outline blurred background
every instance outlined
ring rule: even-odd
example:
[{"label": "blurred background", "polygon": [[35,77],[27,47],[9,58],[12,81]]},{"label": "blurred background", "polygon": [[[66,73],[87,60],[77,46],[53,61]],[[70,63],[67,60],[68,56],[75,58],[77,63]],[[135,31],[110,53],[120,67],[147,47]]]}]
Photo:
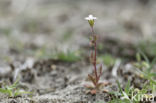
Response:
[{"label": "blurred background", "polygon": [[[22,61],[29,57],[37,59],[42,58],[54,58],[57,51],[66,51],[71,50],[76,51],[84,47],[89,45],[89,39],[90,29],[88,23],[83,19],[90,14],[92,14],[98,18],[95,25],[95,30],[99,37],[99,42],[103,42],[108,38],[117,42],[122,42],[119,44],[134,44],[142,43],[142,47],[146,47],[146,51],[152,56],[155,55],[156,48],[155,43],[150,42],[155,40],[156,28],[156,0],[0,0],[0,65],[4,65],[7,63],[15,61]],[[114,50],[113,47],[110,46],[111,50]],[[107,45],[107,43],[102,45]]]}]

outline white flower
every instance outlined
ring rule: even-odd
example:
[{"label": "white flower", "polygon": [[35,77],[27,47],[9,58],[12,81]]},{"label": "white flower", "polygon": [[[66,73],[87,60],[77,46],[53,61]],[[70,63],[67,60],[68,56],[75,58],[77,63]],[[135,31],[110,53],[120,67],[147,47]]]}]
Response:
[{"label": "white flower", "polygon": [[84,19],[89,20],[96,20],[98,18],[93,16],[94,15],[90,15]]},{"label": "white flower", "polygon": [[94,15],[90,15],[84,19],[88,20],[89,23],[92,28],[94,25],[94,20],[96,20],[98,18],[93,16]]}]

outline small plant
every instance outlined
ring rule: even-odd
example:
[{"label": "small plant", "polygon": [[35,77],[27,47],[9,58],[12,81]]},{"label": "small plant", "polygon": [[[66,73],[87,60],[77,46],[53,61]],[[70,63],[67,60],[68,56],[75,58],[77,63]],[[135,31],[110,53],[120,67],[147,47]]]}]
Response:
[{"label": "small plant", "polygon": [[130,82],[129,80],[125,87],[126,88],[122,89],[120,84],[118,80],[116,81],[118,86],[118,91],[113,92],[109,92],[113,97],[114,98],[110,101],[108,102],[111,103],[131,103],[130,97],[129,99],[132,89],[130,86]]},{"label": "small plant", "polygon": [[50,52],[51,50],[46,47],[42,47],[42,48],[34,52],[36,57],[40,59],[53,59],[62,61],[67,62],[75,62],[79,60],[80,60],[81,51],[79,50],[74,50],[60,51],[57,50],[52,53]]},{"label": "small plant", "polygon": [[[140,51],[141,52],[136,55],[137,61],[138,62],[134,63],[134,65],[137,69],[138,67],[137,72],[138,70],[141,75],[139,75],[143,78],[147,79],[152,82],[156,85],[156,81],[152,78],[155,78],[156,77],[156,73],[151,70],[154,69],[154,65],[156,62],[156,58],[153,59],[151,63],[150,61],[146,55],[142,52]],[[142,56],[144,59],[144,61],[142,60],[141,59]]]},{"label": "small plant", "polygon": [[111,94],[115,95],[114,96],[114,98],[110,101],[107,103],[139,103],[146,102],[154,100],[154,97],[153,96],[155,95],[149,94],[148,90],[149,92],[149,88],[147,84],[143,84],[143,88],[140,89],[136,88],[135,89],[132,85],[131,87],[131,84],[129,80],[125,87],[126,88],[122,89],[120,84],[118,80],[117,82],[117,86],[118,84],[119,91],[110,93]]},{"label": "small plant", "polygon": [[79,52],[77,51],[68,51],[66,52],[59,52],[56,56],[57,59],[60,60],[67,62],[75,62],[79,60],[80,60]]},{"label": "small plant", "polygon": [[[117,81],[118,86],[119,90],[118,92],[112,92],[111,94],[115,95],[115,98],[111,101],[108,103],[136,103],[154,101],[154,94],[156,91],[156,80],[155,82],[156,73],[153,73],[152,70],[154,67],[155,62],[156,64],[156,58],[153,59],[151,63],[150,61],[146,55],[141,51],[140,52],[136,54],[137,63],[136,61],[134,64],[134,65],[137,69],[135,70],[137,70],[140,77],[146,80],[146,82],[142,84],[141,83],[142,87],[141,89],[135,88],[132,86],[130,86],[130,80],[125,87],[125,89],[122,89],[120,83]],[[144,60],[141,59],[143,58]]]},{"label": "small plant", "polygon": [[30,92],[28,92],[21,90],[17,88],[18,86],[18,81],[16,81],[16,82],[9,86],[5,86],[2,88],[0,88],[0,93],[6,94],[10,97],[15,97],[19,96],[23,94],[30,94]]},{"label": "small plant", "polygon": [[[137,70],[139,74],[140,77],[145,79],[149,81],[147,83],[149,87],[150,88],[152,89],[152,92],[155,92],[156,90],[156,83],[155,79],[156,77],[156,73],[152,71],[154,69],[154,65],[156,62],[156,58],[153,59],[151,63],[150,61],[146,55],[141,51],[139,52],[141,53],[137,53],[136,58],[137,58],[137,62],[135,63],[134,64],[135,67],[138,68]],[[141,59],[142,56],[144,60]]]},{"label": "small plant", "polygon": [[92,94],[96,94],[97,90],[99,90],[102,85],[103,87],[104,83],[99,82],[100,78],[102,74],[102,65],[99,66],[99,68],[97,68],[97,49],[96,51],[97,47],[97,36],[94,31],[94,21],[98,18],[94,17],[92,16],[94,15],[89,15],[89,16],[85,18],[88,22],[91,28],[92,34],[90,38],[90,41],[91,47],[95,48],[91,51],[90,60],[92,64],[94,69],[92,74],[88,74],[89,81],[90,80],[93,84],[93,86],[89,85],[86,85],[86,87],[91,89],[90,93]]},{"label": "small plant", "polygon": [[101,55],[98,57],[98,61],[102,61],[106,66],[110,67],[114,65],[116,60],[116,58],[109,54],[103,54],[105,55]]}]

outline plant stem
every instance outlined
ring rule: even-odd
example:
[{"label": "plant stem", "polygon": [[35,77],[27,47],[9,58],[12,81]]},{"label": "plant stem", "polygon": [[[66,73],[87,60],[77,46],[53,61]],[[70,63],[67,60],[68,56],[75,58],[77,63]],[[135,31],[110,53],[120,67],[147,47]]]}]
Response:
[{"label": "plant stem", "polygon": [[97,63],[96,60],[97,62],[96,57],[96,35],[95,35],[93,27],[91,28],[92,30],[92,34],[94,45],[94,60],[93,65],[94,67],[95,79],[96,80],[95,87],[98,83],[98,79],[99,81],[98,77],[96,63]]}]

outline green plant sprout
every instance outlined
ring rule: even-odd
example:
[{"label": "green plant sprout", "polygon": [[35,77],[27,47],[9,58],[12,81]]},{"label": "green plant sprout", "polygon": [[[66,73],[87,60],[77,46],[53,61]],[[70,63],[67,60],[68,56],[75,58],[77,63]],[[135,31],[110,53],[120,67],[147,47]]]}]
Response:
[{"label": "green plant sprout", "polygon": [[122,89],[120,84],[118,80],[117,82],[117,86],[118,84],[119,91],[115,92],[111,92],[109,93],[115,96],[110,102],[107,103],[140,103],[140,102],[142,103],[144,101],[149,101],[155,98],[150,94],[148,94],[149,89],[147,88],[149,88],[147,84],[143,84],[143,88],[141,89],[136,88],[132,87],[130,82],[129,80],[125,87],[126,88]]},{"label": "green plant sprout", "polygon": [[15,82],[11,85],[9,86],[5,86],[2,88],[0,88],[0,93],[6,94],[10,97],[15,97],[19,96],[23,94],[30,94],[30,92],[28,92],[21,90],[17,88],[19,84],[19,82],[17,81]]},{"label": "green plant sprout", "polygon": [[[153,89],[152,90],[152,92],[155,92],[156,90],[156,83],[155,79],[156,77],[156,73],[152,71],[154,67],[154,65],[156,62],[156,58],[153,59],[151,63],[150,61],[145,54],[141,51],[139,52],[141,53],[137,53],[136,58],[137,58],[137,62],[135,63],[134,64],[135,67],[139,69],[136,70],[139,72],[140,76],[141,77],[147,80],[148,80],[149,88]],[[145,58],[144,59],[144,61],[141,60],[141,57]]]},{"label": "green plant sprout", "polygon": [[101,55],[98,57],[98,61],[102,61],[106,66],[110,67],[114,65],[116,60],[117,59],[110,54],[103,54],[105,55]]},{"label": "green plant sprout", "polygon": [[79,60],[80,60],[79,51],[69,51],[65,52],[59,52],[56,56],[57,59],[60,60],[68,62],[75,62]]},{"label": "green plant sprout", "polygon": [[146,52],[146,56],[147,55],[150,57],[155,57],[156,55],[156,42],[151,40],[147,40],[145,41],[141,41],[137,46],[136,44],[136,48],[140,48],[145,54]]},{"label": "green plant sprout", "polygon": [[[135,88],[131,86],[130,85],[130,81],[128,81],[127,86],[126,84],[125,89],[122,89],[120,83],[117,81],[118,86],[119,90],[118,92],[111,92],[113,93],[109,92],[114,95],[115,95],[115,98],[108,103],[139,103],[144,101],[147,100],[147,101],[154,100],[154,95],[153,95],[156,91],[156,82],[154,78],[156,77],[156,73],[153,73],[152,70],[154,67],[155,62],[156,64],[156,58],[153,59],[151,63],[150,61],[145,54],[141,51],[138,51],[140,52],[136,54],[137,63],[136,61],[134,64],[134,66],[139,69],[136,70],[139,71],[139,75],[142,79],[143,78],[147,80],[143,85],[142,83],[143,87],[141,89]],[[144,60],[141,59],[143,58]],[[148,93],[150,92],[151,94]]]},{"label": "green plant sprout", "polygon": [[[129,97],[130,95],[131,90],[130,85],[130,81],[128,81],[128,83],[126,85],[124,90],[122,89],[120,84],[118,80],[117,82],[117,86],[118,84],[119,91],[115,92],[111,92],[109,93],[115,96],[113,99],[114,100],[112,100],[108,103],[131,103],[132,102]],[[121,99],[121,98],[118,97],[125,97]]]},{"label": "green plant sprout", "polygon": [[40,59],[53,59],[62,61],[67,62],[75,62],[81,59],[80,57],[81,53],[81,51],[79,50],[71,51],[73,50],[67,50],[66,52],[62,51],[56,51],[52,53],[50,51],[52,50],[50,50],[45,47],[42,48],[36,51],[35,52],[36,57]]},{"label": "green plant sprout", "polygon": [[90,41],[91,47],[95,48],[91,51],[90,60],[93,66],[94,70],[93,69],[93,74],[88,74],[89,81],[90,80],[93,84],[95,86],[87,85],[86,86],[86,87],[91,89],[90,93],[92,94],[96,94],[97,90],[99,90],[102,85],[103,87],[104,83],[99,82],[100,78],[102,74],[102,65],[99,66],[99,68],[97,68],[97,49],[96,51],[97,47],[97,36],[94,31],[94,25],[95,21],[97,18],[92,15],[89,15],[89,16],[85,18],[88,22],[91,28],[92,34],[90,38]]}]

